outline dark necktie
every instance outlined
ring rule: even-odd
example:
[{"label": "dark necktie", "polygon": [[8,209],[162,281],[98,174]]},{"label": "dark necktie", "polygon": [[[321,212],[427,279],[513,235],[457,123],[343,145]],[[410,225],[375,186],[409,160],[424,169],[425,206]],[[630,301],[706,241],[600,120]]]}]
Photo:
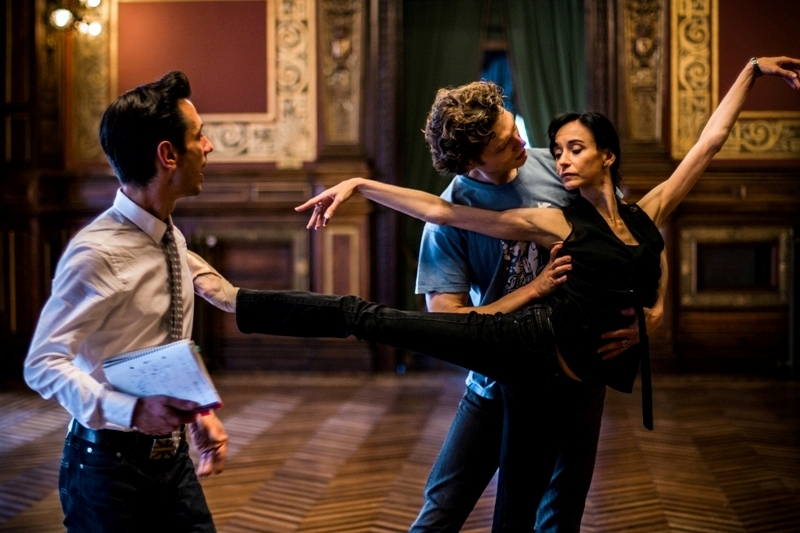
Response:
[{"label": "dark necktie", "polygon": [[183,339],[183,315],[181,271],[180,257],[178,251],[173,232],[173,226],[169,224],[162,240],[162,245],[166,256],[169,275],[169,284],[171,297],[170,312],[170,337],[171,341],[177,341]]}]

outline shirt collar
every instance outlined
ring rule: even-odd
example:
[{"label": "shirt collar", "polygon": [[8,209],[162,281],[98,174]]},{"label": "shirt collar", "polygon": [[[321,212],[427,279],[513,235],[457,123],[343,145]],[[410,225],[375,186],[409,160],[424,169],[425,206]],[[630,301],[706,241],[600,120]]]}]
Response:
[{"label": "shirt collar", "polygon": [[[157,243],[161,243],[168,226],[165,222],[160,220],[146,211],[134,202],[123,193],[122,189],[118,189],[113,207],[150,237]],[[168,219],[169,224],[172,224],[171,215]]]}]

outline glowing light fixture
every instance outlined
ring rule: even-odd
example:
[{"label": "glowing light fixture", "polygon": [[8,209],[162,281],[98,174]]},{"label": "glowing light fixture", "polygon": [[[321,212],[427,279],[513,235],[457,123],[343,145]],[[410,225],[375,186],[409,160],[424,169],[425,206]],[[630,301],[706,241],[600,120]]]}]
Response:
[{"label": "glowing light fixture", "polygon": [[[62,30],[66,30],[72,27],[76,28],[79,33],[90,36],[98,36],[102,31],[102,24],[98,21],[86,16],[88,11],[91,16],[91,10],[99,7],[102,0],[80,0],[82,6],[75,10],[70,9],[67,7],[58,7],[51,12],[50,19],[50,23],[56,28]],[[69,1],[60,4],[63,6],[65,4],[69,5]]]},{"label": "glowing light fixture", "polygon": [[77,28],[80,33],[89,35],[96,36],[100,34],[102,30],[102,26],[99,22],[95,21],[91,22],[81,21],[77,23]]},{"label": "glowing light fixture", "polygon": [[51,13],[50,20],[52,25],[60,29],[64,29],[70,25],[74,21],[74,16],[71,11],[65,8],[60,8],[55,10]]}]

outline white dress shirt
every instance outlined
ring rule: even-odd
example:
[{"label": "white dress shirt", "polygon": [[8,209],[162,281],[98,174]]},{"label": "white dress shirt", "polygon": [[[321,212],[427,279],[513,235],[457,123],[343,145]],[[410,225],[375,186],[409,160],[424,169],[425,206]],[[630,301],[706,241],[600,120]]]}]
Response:
[{"label": "white dress shirt", "polygon": [[[170,325],[170,293],[167,263],[161,242],[168,225],[142,209],[119,190],[112,207],[99,216],[72,239],[60,259],[52,285],[52,294],[43,308],[24,366],[24,377],[29,386],[47,399],[54,397],[80,424],[93,429],[130,429],[136,397],[112,390],[101,367],[104,360],[124,352],[169,343]],[[192,326],[194,301],[192,280],[186,260],[187,243],[179,230],[173,229],[182,264],[183,336],[189,338]]]}]

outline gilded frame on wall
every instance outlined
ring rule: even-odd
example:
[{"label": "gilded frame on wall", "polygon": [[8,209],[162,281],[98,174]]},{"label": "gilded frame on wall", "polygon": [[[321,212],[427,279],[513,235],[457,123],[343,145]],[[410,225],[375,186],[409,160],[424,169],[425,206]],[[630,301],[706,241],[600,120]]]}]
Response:
[{"label": "gilded frame on wall", "polygon": [[[671,0],[672,57],[671,72],[671,141],[673,158],[681,159],[695,143],[718,101],[718,0]],[[718,157],[728,159],[800,159],[800,112],[784,111],[743,111]]]},{"label": "gilded frame on wall", "polygon": [[[727,226],[723,227],[694,227],[680,229],[680,254],[679,291],[680,305],[688,307],[758,307],[787,305],[789,297],[790,245],[793,238],[792,227],[768,226]],[[730,244],[733,243],[773,243],[777,245],[775,290],[722,290],[706,291],[698,290],[698,244]]]},{"label": "gilded frame on wall", "polygon": [[[316,0],[265,0],[267,10],[267,109],[265,113],[202,114],[205,132],[214,145],[214,151],[209,157],[211,162],[233,163],[244,162],[273,162],[282,168],[298,168],[305,162],[314,161],[317,156]],[[97,138],[99,122],[106,107],[117,94],[118,57],[117,50],[118,3],[191,1],[201,2],[210,0],[112,0],[101,4],[100,21],[108,30],[93,38],[76,33],[73,42],[73,71],[71,80],[69,150],[71,166],[106,162]]]}]

